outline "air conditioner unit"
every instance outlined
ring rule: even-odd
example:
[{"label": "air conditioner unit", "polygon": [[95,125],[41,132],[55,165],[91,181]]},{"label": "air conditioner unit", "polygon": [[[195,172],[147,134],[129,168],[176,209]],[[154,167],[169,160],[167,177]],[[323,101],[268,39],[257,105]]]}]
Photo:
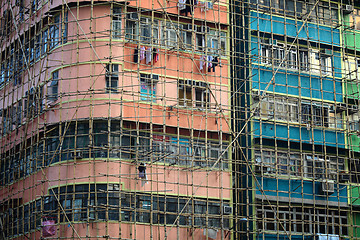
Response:
[{"label": "air conditioner unit", "polygon": [[134,13],[129,13],[127,14],[127,18],[133,20],[138,20],[138,13],[136,12],[132,12]]},{"label": "air conditioner unit", "polygon": [[227,214],[228,215],[232,214],[232,207],[230,206],[223,206],[223,214]]},{"label": "air conditioner unit", "polygon": [[329,195],[333,194],[335,190],[335,186],[334,181],[328,180],[323,180],[325,181],[321,182],[320,189],[320,193],[323,194]]},{"label": "air conditioner unit", "polygon": [[71,158],[74,159],[82,159],[83,157],[83,155],[81,151],[73,151],[75,152],[71,152]]},{"label": "air conditioner unit", "polygon": [[352,5],[347,5],[349,4],[343,6],[343,11],[345,14],[349,14],[353,12],[354,9]]}]

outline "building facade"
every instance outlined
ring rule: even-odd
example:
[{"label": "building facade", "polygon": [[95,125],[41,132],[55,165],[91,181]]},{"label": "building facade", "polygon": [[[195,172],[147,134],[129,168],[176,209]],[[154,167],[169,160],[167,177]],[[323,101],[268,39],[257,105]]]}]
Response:
[{"label": "building facade", "polygon": [[[235,108],[239,113],[234,121],[242,138],[240,145],[241,151],[234,159],[240,159],[235,176],[237,188],[245,190],[236,192],[236,208],[245,220],[238,224],[237,237],[243,239],[357,239],[354,230],[358,221],[353,220],[353,202],[351,197],[350,171],[351,161],[356,159],[352,153],[358,149],[357,137],[349,135],[349,117],[357,112],[357,101],[349,101],[350,91],[345,77],[344,56],[345,50],[344,45],[346,28],[343,21],[349,13],[347,9],[354,8],[353,3],[330,1],[271,1],[253,0],[242,4],[242,8],[237,10],[237,14],[246,16],[237,22],[237,39],[247,39],[239,42],[238,57],[244,60],[236,66],[239,70],[233,81],[235,90],[239,92]],[[250,67],[242,69],[242,65]],[[355,139],[351,145],[350,139]]]},{"label": "building facade", "polygon": [[359,162],[360,152],[359,101],[360,5],[359,1],[301,0],[161,0],[111,1],[3,0],[0,6],[0,226],[0,239],[244,239],[261,240],[300,239],[329,240],[360,239]]},{"label": "building facade", "polygon": [[38,239],[42,237],[54,239],[211,239],[230,239],[232,235],[232,158],[230,117],[229,20],[229,6],[227,1],[138,1],[69,1],[15,0],[1,2],[1,67],[0,90],[1,128],[0,221],[1,237],[5,239]]}]

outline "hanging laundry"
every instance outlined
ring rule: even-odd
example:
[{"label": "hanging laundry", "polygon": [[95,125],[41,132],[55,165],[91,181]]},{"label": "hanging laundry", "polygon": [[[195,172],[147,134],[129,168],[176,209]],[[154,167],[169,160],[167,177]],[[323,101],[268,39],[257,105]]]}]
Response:
[{"label": "hanging laundry", "polygon": [[210,72],[212,67],[213,57],[214,56],[208,56],[207,59],[207,64],[208,72]]},{"label": "hanging laundry", "polygon": [[180,9],[180,13],[184,13],[186,17],[187,16],[189,12],[192,16],[193,7],[194,3],[194,0],[186,0],[185,4],[185,8],[181,10]]},{"label": "hanging laundry", "polygon": [[147,64],[151,63],[152,59],[151,54],[152,56],[152,49],[149,47],[150,48],[146,49],[146,64]]},{"label": "hanging laundry", "polygon": [[139,173],[139,177],[141,180],[141,186],[144,186],[147,182],[146,168],[146,164],[144,163],[140,163],[140,164],[138,168]]},{"label": "hanging laundry", "polygon": [[186,7],[185,2],[186,4],[186,0],[179,0],[178,3],[178,9],[180,10],[184,10]]},{"label": "hanging laundry", "polygon": [[139,51],[138,47],[137,46],[134,52],[133,61],[134,63],[138,63]]},{"label": "hanging laundry", "polygon": [[55,220],[44,220],[42,223],[42,237],[50,237],[55,235],[56,233],[56,227]]},{"label": "hanging laundry", "polygon": [[140,50],[140,61],[144,60],[145,58],[145,47],[141,47]]},{"label": "hanging laundry", "polygon": [[202,71],[204,67],[204,63],[206,59],[206,56],[201,56],[200,59],[200,63],[199,67],[200,71]]},{"label": "hanging laundry", "polygon": [[153,59],[155,63],[158,62],[159,58],[159,49],[153,48]]},{"label": "hanging laundry", "polygon": [[219,65],[219,61],[217,56],[213,59],[212,64],[212,71],[215,72],[215,67]]}]

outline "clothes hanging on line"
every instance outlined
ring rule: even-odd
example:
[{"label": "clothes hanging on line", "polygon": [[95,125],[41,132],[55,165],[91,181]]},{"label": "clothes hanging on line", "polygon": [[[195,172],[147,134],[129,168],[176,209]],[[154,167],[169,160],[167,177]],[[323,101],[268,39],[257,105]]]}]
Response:
[{"label": "clothes hanging on line", "polygon": [[159,49],[153,48],[153,57],[154,63],[158,62],[159,60]]},{"label": "clothes hanging on line", "polygon": [[140,166],[139,164],[138,169],[139,179],[141,179],[141,186],[144,186],[147,182],[146,168],[146,164],[144,163],[140,163]]},{"label": "clothes hanging on line", "polygon": [[180,13],[184,13],[186,17],[187,15],[188,17],[188,13],[192,14],[191,15],[193,14],[193,10],[194,0],[186,0],[185,4],[185,8],[181,10],[180,9]]},{"label": "clothes hanging on line", "polygon": [[140,50],[140,61],[144,60],[145,58],[145,47],[141,47]]},{"label": "clothes hanging on line", "polygon": [[179,0],[178,3],[178,9],[180,10],[184,10],[186,7],[185,2],[186,4],[186,0]]},{"label": "clothes hanging on line", "polygon": [[208,72],[210,72],[212,67],[213,57],[214,56],[208,56],[207,59],[207,64]]},{"label": "clothes hanging on line", "polygon": [[150,47],[146,49],[146,64],[147,64],[151,63],[152,59],[152,50]]},{"label": "clothes hanging on line", "polygon": [[199,71],[200,70],[201,72],[204,68],[204,66],[206,59],[206,55],[205,57],[204,55],[200,57]]},{"label": "clothes hanging on line", "polygon": [[212,64],[212,72],[215,72],[215,67],[219,65],[219,61],[217,56],[213,59]]}]

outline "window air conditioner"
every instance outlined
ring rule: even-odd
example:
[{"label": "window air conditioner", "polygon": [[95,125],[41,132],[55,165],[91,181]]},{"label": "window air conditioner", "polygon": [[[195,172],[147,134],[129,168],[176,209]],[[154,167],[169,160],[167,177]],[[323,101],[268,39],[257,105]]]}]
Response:
[{"label": "window air conditioner", "polygon": [[81,151],[73,151],[75,152],[71,152],[71,158],[76,159],[82,159],[83,157],[83,155]]},{"label": "window air conditioner", "polygon": [[350,5],[346,4],[345,6],[344,4],[343,11],[345,14],[349,14],[353,12],[354,9],[352,5]]},{"label": "window air conditioner", "polygon": [[232,214],[232,207],[230,206],[223,206],[223,214],[227,214],[228,215]]},{"label": "window air conditioner", "polygon": [[330,195],[334,193],[334,187],[335,189],[334,182],[334,181],[329,180],[325,180],[321,183],[320,188],[320,190],[321,194],[325,194]]}]

